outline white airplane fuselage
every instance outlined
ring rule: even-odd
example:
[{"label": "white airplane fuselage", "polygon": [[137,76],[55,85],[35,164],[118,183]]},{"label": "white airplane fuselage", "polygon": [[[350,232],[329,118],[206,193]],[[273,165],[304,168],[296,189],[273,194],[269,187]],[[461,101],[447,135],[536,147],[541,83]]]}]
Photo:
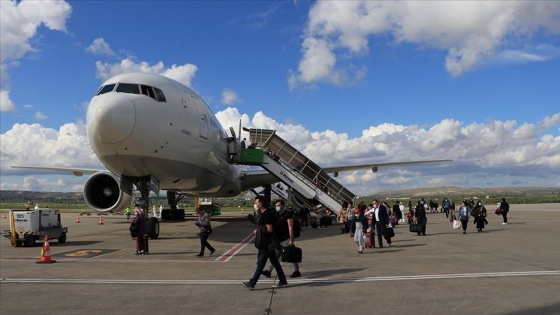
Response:
[{"label": "white airplane fuselage", "polygon": [[86,124],[89,141],[95,153],[108,170],[118,176],[138,177],[151,176],[158,181],[161,189],[183,192],[185,195],[217,197],[234,196],[241,193],[240,168],[230,163],[228,151],[228,136],[208,106],[194,91],[175,81],[159,75],[138,73],[117,75],[103,83],[97,94],[91,99],[87,112]]}]

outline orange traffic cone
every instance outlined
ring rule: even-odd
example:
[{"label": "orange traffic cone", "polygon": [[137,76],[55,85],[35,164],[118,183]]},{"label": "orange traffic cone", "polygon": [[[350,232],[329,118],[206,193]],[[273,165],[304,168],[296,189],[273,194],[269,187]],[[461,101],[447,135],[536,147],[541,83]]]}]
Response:
[{"label": "orange traffic cone", "polygon": [[48,240],[48,235],[46,235],[44,241],[44,246],[43,246],[41,255],[40,260],[35,263],[53,263],[57,261],[51,259],[50,248],[50,246]]},{"label": "orange traffic cone", "polygon": [[104,224],[103,219],[101,214],[100,216],[98,225],[103,225]]},{"label": "orange traffic cone", "polygon": [[76,223],[81,223],[79,214],[78,214],[76,219]]}]

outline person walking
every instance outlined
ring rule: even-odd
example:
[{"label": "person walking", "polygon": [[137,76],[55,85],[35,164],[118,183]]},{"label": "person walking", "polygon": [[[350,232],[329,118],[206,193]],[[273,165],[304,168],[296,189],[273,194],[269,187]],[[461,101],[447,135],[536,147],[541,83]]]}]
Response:
[{"label": "person walking", "polygon": [[502,201],[500,205],[501,212],[503,219],[502,225],[506,225],[508,224],[508,220],[507,216],[509,211],[510,206],[509,205],[506,201],[505,198],[502,198]]},{"label": "person walking", "polygon": [[210,256],[215,252],[215,248],[210,245],[208,241],[209,236],[213,231],[211,227],[210,219],[209,214],[199,207],[194,211],[198,217],[198,221],[195,222],[195,225],[199,227],[200,230],[199,234],[200,242],[200,250],[196,257],[203,257],[206,247],[210,252]]},{"label": "person walking", "polygon": [[[290,246],[295,246],[295,237],[293,212],[286,209],[284,200],[279,199],[275,203],[275,210],[279,217],[281,224],[282,228],[287,229],[286,235],[290,236],[287,240],[280,242],[280,246],[276,250],[277,257],[281,258],[282,251]],[[299,263],[293,263],[294,270],[290,277],[290,278],[294,278],[301,277],[301,274],[299,270]],[[271,273],[275,266],[270,265],[268,269],[263,271],[261,274],[268,278],[271,277]]]},{"label": "person walking", "polygon": [[389,211],[388,207],[383,204],[380,204],[378,200],[374,198],[373,202],[373,206],[375,213],[372,219],[375,221],[379,248],[383,248],[383,237],[387,242],[387,247],[390,247],[392,242],[390,238],[384,230],[389,226],[390,222],[389,217]]},{"label": "person walking", "polygon": [[487,211],[485,207],[480,200],[479,200],[473,211],[474,221],[475,224],[478,232],[482,232],[485,226],[488,222],[486,218],[487,214]]},{"label": "person walking", "polygon": [[466,234],[467,227],[468,225],[468,221],[471,214],[471,210],[468,206],[468,201],[464,200],[458,211],[457,215],[460,221],[461,221],[461,225],[463,230],[463,234]]},{"label": "person walking", "polygon": [[414,217],[420,225],[422,230],[417,232],[417,236],[421,234],[425,236],[426,234],[427,218],[426,214],[426,210],[424,206],[424,202],[420,199],[417,203],[414,213]]},{"label": "person walking", "polygon": [[367,228],[367,220],[364,214],[364,208],[357,208],[353,210],[354,218],[352,221],[351,231],[351,235],[358,246],[358,255],[363,253],[366,234]]},{"label": "person walking", "polygon": [[254,289],[264,269],[267,260],[269,260],[276,270],[279,282],[272,286],[278,288],[289,286],[285,275],[276,253],[276,248],[280,245],[278,239],[275,235],[273,225],[276,225],[277,220],[276,215],[267,209],[266,199],[262,196],[256,196],[254,202],[254,209],[259,212],[257,219],[257,227],[253,232],[255,236],[255,246],[258,250],[257,257],[257,266],[252,278],[248,281],[242,281],[241,284],[250,290]]},{"label": "person walking", "polygon": [[349,232],[347,222],[347,218],[348,204],[345,200],[342,204],[342,207],[337,216],[338,221],[340,225],[341,233],[342,234]]},{"label": "person walking", "polygon": [[127,222],[130,222],[130,218],[132,213],[132,209],[129,207],[128,206],[125,210],[125,214],[127,219]]}]

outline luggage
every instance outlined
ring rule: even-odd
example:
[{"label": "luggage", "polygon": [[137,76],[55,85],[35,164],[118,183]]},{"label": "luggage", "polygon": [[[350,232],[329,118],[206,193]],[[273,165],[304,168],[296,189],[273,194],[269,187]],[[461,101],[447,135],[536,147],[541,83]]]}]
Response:
[{"label": "luggage", "polygon": [[387,238],[391,238],[395,236],[395,235],[393,227],[386,227],[384,230],[384,236]]},{"label": "luggage", "polygon": [[364,247],[369,248],[373,248],[375,243],[374,242],[374,233],[372,232],[367,232],[366,235]]},{"label": "luggage", "polygon": [[414,222],[409,225],[409,231],[413,233],[420,233],[422,229],[422,227],[418,222]]},{"label": "luggage", "polygon": [[299,263],[302,261],[302,249],[295,246],[289,246],[287,247],[283,247],[282,250],[282,262]]}]

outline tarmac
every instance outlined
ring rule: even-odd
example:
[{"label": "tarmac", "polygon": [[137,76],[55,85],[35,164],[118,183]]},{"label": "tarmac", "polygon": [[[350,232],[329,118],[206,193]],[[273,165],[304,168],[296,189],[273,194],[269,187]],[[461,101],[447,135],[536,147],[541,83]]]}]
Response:
[{"label": "tarmac", "polygon": [[[160,239],[149,241],[150,255],[135,256],[135,241],[131,240],[126,219],[123,215],[105,215],[101,226],[98,215],[80,216],[81,223],[76,223],[76,214],[62,214],[62,224],[68,228],[67,242],[59,245],[56,239],[49,242],[52,259],[57,263],[37,265],[43,244],[38,241],[35,247],[11,247],[9,239],[0,240],[0,314],[300,314],[560,314],[560,204],[535,204],[531,205],[512,205],[508,225],[501,225],[501,216],[494,215],[492,206],[487,206],[489,224],[481,234],[477,232],[471,217],[466,236],[459,230],[454,230],[443,213],[428,214],[427,237],[408,232],[408,225],[396,225],[392,246],[388,248],[368,248],[360,255],[354,241],[334,225],[324,230],[305,228],[295,244],[303,250],[303,261],[300,265],[301,278],[288,279],[288,288],[272,288],[275,277],[260,279],[255,290],[251,291],[239,284],[251,278],[256,266],[256,250],[252,242],[253,225],[240,213],[212,217],[213,232],[208,241],[217,249],[215,255],[198,258],[199,241],[193,219],[181,222],[161,222]],[[1,218],[0,225],[2,230],[10,229],[8,219]],[[282,263],[286,274],[291,274],[293,269],[290,263]]]}]

